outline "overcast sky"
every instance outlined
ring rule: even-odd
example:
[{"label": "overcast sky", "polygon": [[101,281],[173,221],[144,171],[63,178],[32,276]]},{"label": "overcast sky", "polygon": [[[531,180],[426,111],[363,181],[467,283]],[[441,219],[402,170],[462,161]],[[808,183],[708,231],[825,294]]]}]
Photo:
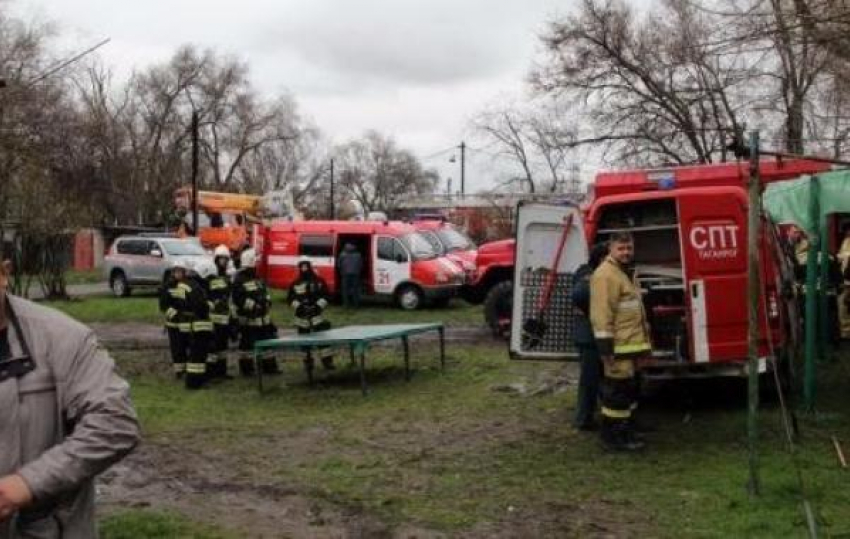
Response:
[{"label": "overcast sky", "polygon": [[[16,0],[12,5],[23,17],[52,20],[60,26],[63,47],[81,49],[108,37],[112,40],[99,54],[124,77],[132,69],[167,61],[179,45],[189,42],[239,57],[250,64],[254,84],[267,94],[290,91],[302,109],[335,143],[373,129],[394,136],[401,145],[411,149],[444,176],[453,176],[457,188],[459,165],[447,163],[451,153],[428,157],[469,137],[468,119],[493,100],[520,95],[535,52],[539,50],[537,36],[547,20],[570,9],[578,0],[263,0],[139,0]],[[488,155],[471,152],[466,191],[489,187]]]}]

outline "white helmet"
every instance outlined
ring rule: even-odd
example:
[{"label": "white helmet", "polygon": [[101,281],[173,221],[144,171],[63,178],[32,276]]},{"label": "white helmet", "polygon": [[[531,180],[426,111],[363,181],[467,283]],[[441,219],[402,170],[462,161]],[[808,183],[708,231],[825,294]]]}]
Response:
[{"label": "white helmet", "polygon": [[195,270],[201,278],[206,279],[217,274],[218,271],[214,263],[210,260],[204,260],[198,264],[195,268]]},{"label": "white helmet", "polygon": [[256,251],[252,248],[248,248],[241,253],[240,260],[240,266],[243,268],[253,268],[256,266],[257,258]]},{"label": "white helmet", "polygon": [[188,271],[193,269],[192,265],[188,259],[178,257],[174,259],[171,265],[171,269],[182,269]]},{"label": "white helmet", "polygon": [[220,245],[215,248],[214,253],[214,258],[225,257],[229,258],[231,255],[230,251],[228,247],[224,245]]}]

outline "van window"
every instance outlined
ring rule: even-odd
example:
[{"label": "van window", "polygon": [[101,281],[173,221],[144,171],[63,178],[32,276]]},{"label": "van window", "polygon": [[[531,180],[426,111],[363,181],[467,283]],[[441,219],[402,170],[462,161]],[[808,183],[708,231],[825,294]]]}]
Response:
[{"label": "van window", "polygon": [[333,257],[333,236],[329,235],[301,235],[299,243],[299,255],[313,257]]},{"label": "van window", "polygon": [[408,262],[408,256],[406,251],[397,239],[385,237],[378,237],[377,254],[378,260],[396,261],[398,256],[401,256],[404,262]]}]

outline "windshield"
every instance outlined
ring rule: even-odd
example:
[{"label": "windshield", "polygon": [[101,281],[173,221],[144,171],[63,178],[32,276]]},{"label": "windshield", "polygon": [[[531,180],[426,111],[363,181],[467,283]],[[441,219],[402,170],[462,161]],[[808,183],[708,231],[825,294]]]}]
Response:
[{"label": "windshield", "polygon": [[432,231],[419,231],[419,234],[426,239],[431,246],[434,251],[439,255],[445,254],[445,249],[441,241],[438,237],[437,234]]},{"label": "windshield", "polygon": [[199,243],[193,240],[165,240],[160,241],[167,254],[174,256],[193,255],[205,255],[206,252]]},{"label": "windshield", "polygon": [[404,244],[412,254],[414,260],[424,260],[436,258],[438,254],[429,241],[419,233],[411,233],[401,237],[401,239]]},{"label": "windshield", "polygon": [[472,250],[476,247],[470,238],[456,229],[449,227],[443,227],[436,231],[436,233],[447,252]]}]

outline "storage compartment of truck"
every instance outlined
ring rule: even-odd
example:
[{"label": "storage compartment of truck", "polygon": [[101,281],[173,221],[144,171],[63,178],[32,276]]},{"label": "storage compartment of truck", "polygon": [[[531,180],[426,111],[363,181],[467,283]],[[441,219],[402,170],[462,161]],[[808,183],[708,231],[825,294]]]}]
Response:
[{"label": "storage compartment of truck", "polygon": [[618,232],[630,232],[634,238],[635,253],[634,262],[635,277],[643,293],[644,305],[651,330],[654,357],[686,361],[688,354],[687,330],[688,324],[688,310],[686,302],[679,225],[675,200],[671,199],[612,205],[602,209],[595,241],[605,241]]}]

